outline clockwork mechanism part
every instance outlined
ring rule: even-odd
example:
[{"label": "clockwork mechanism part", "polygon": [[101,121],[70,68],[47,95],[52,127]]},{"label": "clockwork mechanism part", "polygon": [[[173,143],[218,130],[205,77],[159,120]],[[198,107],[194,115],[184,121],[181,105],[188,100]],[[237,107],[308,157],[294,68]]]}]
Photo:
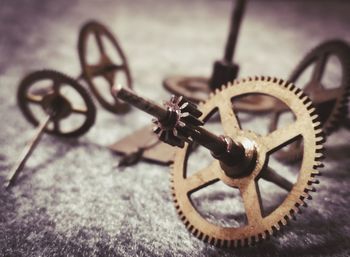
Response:
[{"label": "clockwork mechanism part", "polygon": [[[174,97],[163,107],[138,95],[134,92],[121,87],[112,88],[112,94],[116,97],[145,112],[156,118],[157,122],[156,132],[160,133],[161,140],[169,144],[181,147],[176,153],[173,166],[172,177],[172,185],[173,197],[178,213],[188,229],[196,236],[205,241],[218,246],[234,247],[253,244],[265,238],[275,230],[286,224],[305,202],[305,198],[310,198],[310,191],[314,191],[313,184],[319,183],[315,177],[319,174],[318,169],[321,165],[323,136],[317,113],[310,100],[303,92],[292,84],[280,80],[262,77],[240,81],[216,91],[210,97],[208,101],[200,105],[199,109],[191,103],[191,111],[186,111],[184,106],[188,102],[179,97]],[[296,117],[295,121],[264,136],[242,128],[235,112],[235,108],[232,102],[235,98],[251,94],[260,94],[273,97],[289,108]],[[247,223],[239,227],[223,226],[207,220],[196,207],[190,196],[220,181],[222,182],[220,186],[238,189],[242,197]],[[296,180],[292,181],[283,170],[275,169],[270,155],[298,139],[303,138],[305,146],[303,150],[304,155],[301,167],[296,170]],[[288,193],[285,198],[272,212],[266,212],[262,205],[258,183],[261,179],[271,183]],[[198,145],[203,147],[210,151],[212,157],[200,159],[199,164],[211,159],[211,164],[193,174],[189,174],[188,163],[189,159]],[[223,128],[223,134],[213,133],[203,125],[218,111]],[[168,139],[161,135],[168,131]]]},{"label": "clockwork mechanism part", "polygon": [[[40,141],[41,137],[44,132],[61,137],[76,137],[80,136],[88,131],[94,123],[95,119],[96,111],[94,104],[85,89],[73,79],[56,71],[48,70],[34,72],[26,76],[21,82],[19,86],[17,95],[19,107],[27,120],[37,127],[34,137],[30,140],[20,155],[16,164],[11,171],[5,186],[8,190],[15,184],[16,180],[25,164]],[[69,120],[70,128],[62,127],[62,121]],[[73,116],[80,116],[82,121],[78,122]],[[38,107],[35,112],[33,107]],[[66,90],[69,90],[69,97]],[[38,114],[41,108],[41,115]]]},{"label": "clockwork mechanism part", "polygon": [[[311,77],[306,79],[306,84],[302,85],[304,91],[312,100],[317,110],[325,134],[328,135],[337,129],[340,124],[344,123],[347,115],[347,105],[350,92],[350,48],[347,43],[339,40],[330,40],[318,46],[308,53],[291,74],[289,80],[298,85],[304,80],[307,74]],[[286,162],[295,162],[301,159],[302,155],[302,143],[296,142],[286,151],[280,151],[277,158]],[[276,108],[273,113],[273,117],[270,126],[271,131],[276,129],[281,117],[287,110],[282,108]],[[331,81],[331,86],[326,86],[324,80],[328,77]],[[333,74],[338,74],[339,78],[338,83],[335,75]],[[339,65],[335,65],[333,61],[337,61]],[[311,71],[310,76],[308,71]]]},{"label": "clockwork mechanism part", "polygon": [[[306,84],[301,86],[303,87],[303,91],[310,97],[315,105],[322,123],[324,132],[328,135],[338,127],[339,123],[343,121],[347,113],[347,102],[350,92],[350,48],[348,44],[339,40],[332,40],[321,44],[312,50],[298,65],[290,76],[289,80],[296,84],[297,84],[307,69],[313,65],[313,69],[310,78]],[[326,73],[336,73],[337,71],[331,69],[331,63],[333,57],[339,63],[338,67],[334,67],[334,69],[339,68],[339,82],[338,84],[332,80],[332,87],[327,87],[325,84],[323,79],[329,74]],[[328,70],[328,65],[330,66]]]},{"label": "clockwork mechanism part", "polygon": [[[102,85],[100,82],[95,79],[101,78],[107,82],[109,88],[116,84],[118,79],[125,78],[125,84],[128,88],[132,88],[132,80],[130,71],[126,57],[120,45],[117,40],[107,28],[101,24],[95,21],[90,21],[83,26],[79,34],[78,47],[79,57],[82,70],[82,75],[99,102],[104,108],[114,113],[124,113],[129,110],[129,106],[121,101],[114,99],[110,99],[106,96],[110,95],[110,90],[106,90],[105,94]],[[99,57],[97,62],[91,63],[89,57],[92,45],[94,45],[97,50]],[[95,44],[91,44],[89,39],[91,35]],[[113,47],[107,47],[111,45]]]},{"label": "clockwork mechanism part", "polygon": [[[310,100],[303,92],[292,84],[276,79],[262,77],[240,81],[216,91],[205,103],[200,105],[198,109],[202,112],[201,121],[206,122],[217,111],[220,116],[225,138],[230,138],[245,149],[245,164],[239,166],[240,172],[233,172],[237,167],[226,165],[217,158],[213,159],[210,165],[194,173],[189,174],[187,164],[192,152],[190,145],[186,142],[184,148],[177,150],[173,166],[171,182],[172,194],[176,209],[181,219],[189,231],[198,238],[217,246],[230,247],[249,246],[266,238],[288,222],[295,214],[299,212],[299,208],[305,204],[305,199],[310,198],[310,191],[314,191],[313,183],[319,183],[315,177],[320,174],[317,169],[321,166],[323,136],[317,113]],[[232,104],[232,98],[250,94],[262,94],[276,98],[288,106],[296,117],[295,121],[264,136],[242,129]],[[232,188],[238,189],[241,195],[247,220],[246,224],[239,227],[228,227],[208,221],[196,207],[191,199],[191,195],[210,186],[219,181]],[[293,183],[270,166],[270,155],[298,138],[302,137],[304,141],[303,160],[301,166],[298,170],[298,178]],[[262,209],[261,195],[257,184],[259,179],[263,179],[273,183],[287,192],[286,198],[269,214],[264,213]]]},{"label": "clockwork mechanism part", "polygon": [[[44,70],[31,73],[22,80],[19,86],[17,97],[19,106],[26,119],[35,126],[38,126],[40,122],[40,117],[35,113],[31,107],[37,106],[41,108],[46,115],[50,116],[50,124],[45,128],[45,132],[58,136],[65,137],[77,137],[87,132],[94,123],[96,114],[95,106],[90,96],[84,88],[77,82],[73,79],[56,71],[48,70]],[[64,131],[61,125],[61,121],[70,119],[75,116],[79,116],[83,117],[82,121],[79,124],[74,121],[75,125],[74,127]],[[81,99],[80,103],[75,103],[72,98],[65,94],[63,90],[68,90],[75,95],[75,99]],[[41,84],[45,87],[36,87]]]}]

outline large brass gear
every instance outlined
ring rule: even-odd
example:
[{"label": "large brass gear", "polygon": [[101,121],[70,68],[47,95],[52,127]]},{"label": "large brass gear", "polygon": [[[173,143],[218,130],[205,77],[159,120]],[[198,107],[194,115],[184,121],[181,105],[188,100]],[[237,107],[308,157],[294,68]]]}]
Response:
[{"label": "large brass gear", "polygon": [[[321,162],[323,137],[317,113],[310,100],[302,91],[290,83],[267,77],[258,77],[234,82],[233,85],[224,86],[221,90],[217,90],[205,103],[200,105],[199,110],[204,114],[200,117],[205,123],[217,109],[219,112],[225,135],[234,138],[245,137],[255,144],[257,151],[256,164],[251,173],[239,178],[228,177],[222,169],[218,160],[214,159],[210,165],[187,178],[187,161],[190,154],[190,145],[186,143],[184,148],[177,150],[174,161],[171,180],[174,203],[179,216],[190,232],[198,238],[217,246],[230,247],[249,246],[266,238],[288,222],[295,214],[299,212],[299,208],[305,204],[305,199],[310,198],[310,192],[315,190],[313,184],[318,183],[315,177],[319,174],[318,168],[323,167]],[[303,136],[305,144],[304,156],[297,181],[292,186],[285,200],[271,213],[263,217],[262,213],[261,198],[257,185],[257,181],[262,175],[262,170],[266,176],[269,164],[269,155],[296,139],[299,136]],[[232,107],[232,98],[253,93],[269,95],[278,99],[288,106],[297,118],[295,122],[283,128],[277,130],[265,136],[261,136],[255,133],[242,130]],[[190,198],[191,194],[220,180],[229,186],[239,189],[243,200],[248,221],[248,225],[237,228],[219,226],[209,222],[197,211]]]}]

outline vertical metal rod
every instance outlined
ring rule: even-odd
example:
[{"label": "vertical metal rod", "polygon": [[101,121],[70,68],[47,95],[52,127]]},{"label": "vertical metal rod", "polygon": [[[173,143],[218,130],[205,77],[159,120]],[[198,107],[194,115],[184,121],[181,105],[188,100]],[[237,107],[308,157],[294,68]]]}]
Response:
[{"label": "vertical metal rod", "polygon": [[44,130],[47,126],[48,124],[51,120],[52,116],[48,115],[42,123],[40,124],[35,133],[35,135],[32,140],[28,143],[22,152],[16,164],[12,170],[8,179],[7,183],[6,188],[9,188],[14,185],[15,182],[26,162],[29,157],[39,142]]},{"label": "vertical metal rod", "polygon": [[229,34],[227,41],[224,55],[224,59],[225,61],[230,63],[233,61],[234,53],[236,45],[240,27],[242,19],[245,9],[246,0],[236,0],[237,2],[235,6],[232,11],[231,18]]}]

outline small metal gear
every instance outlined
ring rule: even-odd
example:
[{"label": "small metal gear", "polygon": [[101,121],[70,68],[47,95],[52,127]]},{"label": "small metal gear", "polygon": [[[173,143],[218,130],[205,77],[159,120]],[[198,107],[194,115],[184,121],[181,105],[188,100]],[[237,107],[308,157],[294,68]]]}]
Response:
[{"label": "small metal gear", "polygon": [[[244,137],[255,143],[257,151],[256,164],[252,172],[242,177],[236,178],[228,177],[223,171],[219,161],[215,159],[209,166],[188,177],[187,162],[190,155],[190,144],[185,144],[184,148],[177,150],[173,166],[171,184],[173,198],[178,215],[189,231],[198,238],[217,246],[228,247],[250,246],[266,238],[287,223],[298,212],[300,207],[305,205],[305,200],[310,198],[310,191],[315,191],[313,184],[318,183],[316,177],[319,173],[318,168],[322,167],[322,149],[323,137],[321,127],[316,111],[308,97],[291,83],[267,77],[258,77],[234,82],[212,94],[208,101],[198,107],[203,114],[200,119],[205,122],[217,111],[219,112],[225,135],[232,138]],[[257,180],[269,173],[269,156],[274,152],[293,141],[301,135],[304,139],[304,158],[299,171],[299,176],[295,183],[291,183],[291,187],[285,200],[271,213],[263,216],[261,202],[261,197],[257,185]],[[283,128],[276,130],[265,136],[261,136],[253,132],[242,130],[232,106],[232,98],[248,94],[262,94],[274,97],[286,104],[297,117],[295,122]],[[221,181],[231,187],[238,188],[242,197],[248,224],[238,228],[216,225],[208,221],[198,212],[190,198],[192,194],[218,181]]]},{"label": "small metal gear", "polygon": [[197,106],[187,100],[182,96],[177,96],[173,95],[170,100],[164,103],[169,115],[166,120],[162,120],[154,119],[152,120],[155,125],[153,131],[158,135],[159,139],[173,146],[183,147],[185,141],[188,141],[188,139],[179,136],[178,130],[186,131],[186,126],[198,126],[204,124],[198,119],[202,114],[197,108]]},{"label": "small metal gear", "polygon": [[[47,128],[46,127],[45,132],[58,136],[65,137],[75,137],[80,136],[88,131],[94,123],[96,115],[96,108],[88,92],[77,82],[73,79],[59,72],[51,70],[43,70],[28,74],[20,83],[17,94],[17,99],[20,109],[27,120],[35,126],[39,126],[39,119],[35,113],[31,110],[30,106],[35,105],[39,106],[48,114],[52,116],[53,129]],[[62,131],[60,124],[61,120],[68,118],[73,114],[83,116],[84,118],[83,122],[78,126],[68,131]],[[62,86],[68,86],[76,92],[82,99],[85,106],[77,106],[66,97],[60,90]],[[47,82],[46,88],[35,91],[35,84],[44,82],[43,81]]]}]

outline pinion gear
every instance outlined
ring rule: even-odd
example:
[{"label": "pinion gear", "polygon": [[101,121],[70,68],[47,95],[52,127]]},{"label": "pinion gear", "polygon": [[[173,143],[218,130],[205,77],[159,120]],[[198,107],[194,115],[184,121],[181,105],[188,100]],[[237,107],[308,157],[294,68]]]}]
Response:
[{"label": "pinion gear", "polygon": [[181,137],[178,132],[178,130],[181,130],[183,135],[186,135],[186,129],[189,127],[204,125],[198,118],[203,114],[197,109],[197,106],[192,103],[188,101],[182,96],[177,96],[173,95],[170,100],[164,103],[164,105],[168,112],[168,118],[165,120],[152,119],[155,126],[153,130],[158,136],[161,140],[173,146],[183,147],[185,141],[189,141],[187,137]]}]

